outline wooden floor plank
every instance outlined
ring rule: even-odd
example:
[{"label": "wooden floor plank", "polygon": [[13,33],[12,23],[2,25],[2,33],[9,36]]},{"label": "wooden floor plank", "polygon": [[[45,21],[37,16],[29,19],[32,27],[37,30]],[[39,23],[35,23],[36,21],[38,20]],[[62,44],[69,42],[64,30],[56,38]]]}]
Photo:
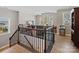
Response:
[{"label": "wooden floor plank", "polygon": [[25,52],[30,53],[32,53],[30,51],[17,44],[15,45],[10,48],[10,47],[0,52],[3,53],[27,53]]},{"label": "wooden floor plank", "polygon": [[[56,35],[55,38],[55,42],[53,47],[51,53],[79,53],[79,49],[76,48],[73,44],[71,40],[71,37],[69,36],[62,36]],[[1,53],[32,53],[32,52],[21,46],[16,44],[17,45],[15,45],[10,48],[10,47],[0,50]]]},{"label": "wooden floor plank", "polygon": [[56,53],[78,53],[79,51],[79,49],[76,48],[73,43],[70,36],[62,36],[56,35],[55,39],[55,43],[53,47],[51,52]]}]

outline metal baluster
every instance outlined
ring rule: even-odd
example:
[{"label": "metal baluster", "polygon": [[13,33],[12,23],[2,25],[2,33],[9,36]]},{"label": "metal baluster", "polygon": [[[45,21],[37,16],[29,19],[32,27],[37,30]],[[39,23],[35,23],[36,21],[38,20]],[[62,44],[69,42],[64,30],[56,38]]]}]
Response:
[{"label": "metal baluster", "polygon": [[37,33],[37,29],[36,31],[36,50],[38,50],[38,45],[37,44],[38,40]]},{"label": "metal baluster", "polygon": [[38,32],[40,33],[39,38],[39,52],[41,53],[40,49],[42,48],[40,46],[41,42],[40,44],[41,38],[41,30]]},{"label": "metal baluster", "polygon": [[[38,34],[38,52],[39,50],[39,37],[40,35]],[[38,33],[40,33],[39,31],[38,29]]]},{"label": "metal baluster", "polygon": [[18,25],[18,42],[17,40],[18,44],[20,43],[19,40],[19,35],[20,27]]},{"label": "metal baluster", "polygon": [[9,47],[11,47],[11,39],[9,39]]},{"label": "metal baluster", "polygon": [[36,48],[36,32],[35,34],[36,30],[34,30],[34,34],[35,40],[34,38],[35,42],[35,50]]},{"label": "metal baluster", "polygon": [[32,31],[33,33],[33,42],[34,40],[33,44],[34,50],[35,48],[35,39],[34,34],[34,30]]},{"label": "metal baluster", "polygon": [[[43,44],[44,34],[43,35],[43,39],[41,40],[42,42],[42,53],[44,49],[43,48]],[[44,30],[42,31],[44,32]]]},{"label": "metal baluster", "polygon": [[40,31],[39,43],[39,50],[41,54],[41,32],[43,31]]},{"label": "metal baluster", "polygon": [[44,29],[45,33],[44,45],[44,53],[46,53],[46,28]]}]

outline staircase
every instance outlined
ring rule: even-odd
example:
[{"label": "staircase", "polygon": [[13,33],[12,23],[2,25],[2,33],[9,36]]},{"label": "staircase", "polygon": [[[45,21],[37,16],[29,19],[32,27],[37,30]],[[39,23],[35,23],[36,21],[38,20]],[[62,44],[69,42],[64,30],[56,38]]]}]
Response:
[{"label": "staircase", "polygon": [[35,25],[31,26],[26,26],[28,27],[20,26],[19,24],[18,28],[14,33],[9,39],[9,43],[10,47],[11,47],[16,44],[18,44],[26,48],[27,49],[28,49],[35,53],[50,53],[54,43],[55,35],[53,31],[53,27],[49,26],[33,26]]}]

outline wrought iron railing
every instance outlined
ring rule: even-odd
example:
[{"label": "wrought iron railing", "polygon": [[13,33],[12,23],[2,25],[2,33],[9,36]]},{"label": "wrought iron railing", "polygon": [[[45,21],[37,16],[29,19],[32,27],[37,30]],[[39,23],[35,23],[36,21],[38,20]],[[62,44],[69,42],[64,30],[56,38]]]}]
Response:
[{"label": "wrought iron railing", "polygon": [[[51,52],[52,48],[54,43],[55,35],[53,31],[53,27],[49,26],[18,26],[18,30],[16,30],[14,34],[11,36],[9,40],[10,40],[10,47],[14,44],[16,43],[16,40],[18,44],[21,44],[25,46],[30,48],[31,49],[33,50],[31,51],[36,51],[42,53],[46,53],[47,51],[47,53]],[[17,40],[16,38],[17,36]],[[16,36],[16,37],[15,38],[15,36]]]}]

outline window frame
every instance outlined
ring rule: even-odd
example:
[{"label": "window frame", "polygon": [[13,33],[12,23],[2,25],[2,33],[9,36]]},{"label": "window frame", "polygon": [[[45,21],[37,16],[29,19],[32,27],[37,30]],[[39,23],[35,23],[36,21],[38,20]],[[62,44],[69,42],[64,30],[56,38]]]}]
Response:
[{"label": "window frame", "polygon": [[0,36],[9,34],[10,32],[10,19],[9,19],[5,17],[0,17],[6,19],[4,20],[2,21],[6,21],[5,20],[8,21],[8,24],[5,26],[8,26],[8,31],[6,32],[2,32],[0,35]]}]

